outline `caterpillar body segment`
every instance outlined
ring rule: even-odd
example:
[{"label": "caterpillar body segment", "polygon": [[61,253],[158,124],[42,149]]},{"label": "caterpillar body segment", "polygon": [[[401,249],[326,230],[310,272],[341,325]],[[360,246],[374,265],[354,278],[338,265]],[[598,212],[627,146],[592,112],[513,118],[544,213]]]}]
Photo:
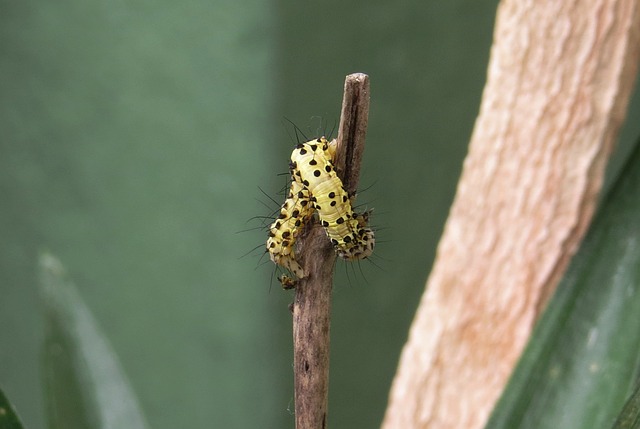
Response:
[{"label": "caterpillar body segment", "polygon": [[305,278],[305,272],[295,258],[295,241],[301,229],[308,220],[313,215],[313,207],[311,203],[309,191],[298,181],[292,179],[289,195],[281,207],[278,218],[269,226],[269,235],[266,246],[272,261],[288,270],[298,278]]},{"label": "caterpillar body segment", "polygon": [[353,232],[356,238],[348,245],[336,248],[338,256],[345,260],[351,261],[364,259],[370,256],[373,252],[375,245],[375,235],[373,229],[367,226],[368,218],[368,211],[363,214],[355,216],[356,228]]}]

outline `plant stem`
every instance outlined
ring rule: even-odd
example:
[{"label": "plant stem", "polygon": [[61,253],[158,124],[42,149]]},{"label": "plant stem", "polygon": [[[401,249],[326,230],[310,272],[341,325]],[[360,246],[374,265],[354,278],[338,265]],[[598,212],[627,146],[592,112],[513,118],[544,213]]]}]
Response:
[{"label": "plant stem", "polygon": [[[294,368],[296,429],[323,429],[327,427],[330,338],[330,320],[332,281],[336,255],[322,227],[317,224],[313,224],[307,234],[300,238],[297,253],[299,261],[308,275],[297,282],[292,310],[293,314]],[[336,162],[336,170],[349,194],[353,196],[358,183],[361,160],[365,142],[369,105],[369,79],[367,75],[358,73],[346,76],[342,109],[337,145]]]}]

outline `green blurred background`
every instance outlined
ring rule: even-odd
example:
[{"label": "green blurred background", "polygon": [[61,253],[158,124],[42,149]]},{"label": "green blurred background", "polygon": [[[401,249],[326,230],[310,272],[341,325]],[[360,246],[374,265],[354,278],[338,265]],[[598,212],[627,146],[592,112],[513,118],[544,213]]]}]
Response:
[{"label": "green blurred background", "polygon": [[[240,257],[265,240],[265,231],[236,232],[261,225],[253,216],[268,215],[275,207],[257,186],[278,200],[294,139],[287,118],[311,135],[337,124],[345,74],[363,71],[371,76],[372,108],[358,201],[376,209],[372,223],[379,228],[375,264],[364,263],[354,269],[338,263],[333,307],[330,427],[375,428],[383,416],[389,386],[447,214],[480,101],[497,1],[456,0],[447,2],[315,1],[112,1],[79,0],[0,2],[0,383],[30,429],[45,428],[40,370],[43,324],[37,289],[37,254],[46,248],[59,257],[116,349],[153,429],[226,427],[259,428],[293,427],[290,293],[281,291],[261,250]],[[624,159],[628,144],[640,134],[639,121],[628,121],[611,175]],[[629,115],[638,118],[640,103],[636,99]]]}]

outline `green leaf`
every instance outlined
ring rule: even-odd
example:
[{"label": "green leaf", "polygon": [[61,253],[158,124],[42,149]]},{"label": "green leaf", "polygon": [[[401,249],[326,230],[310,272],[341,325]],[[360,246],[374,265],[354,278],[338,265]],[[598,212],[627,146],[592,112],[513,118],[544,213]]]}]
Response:
[{"label": "green leaf", "polygon": [[612,429],[640,429],[640,383],[638,383],[635,390],[626,403],[618,418],[614,424]]},{"label": "green leaf", "polygon": [[137,400],[108,341],[100,331],[93,317],[72,283],[66,280],[64,270],[58,260],[46,252],[40,258],[41,291],[45,310],[45,321],[47,328],[44,351],[44,375],[49,424],[50,429],[114,429],[119,428],[142,429],[147,427]]},{"label": "green leaf", "polygon": [[634,385],[640,358],[640,146],[638,146],[605,201],[584,241],[537,326],[521,360],[486,427],[491,429],[554,428],[577,428],[584,429],[610,427]]},{"label": "green leaf", "polygon": [[8,400],[0,388],[0,429],[23,429],[23,425],[21,423],[13,407]]}]

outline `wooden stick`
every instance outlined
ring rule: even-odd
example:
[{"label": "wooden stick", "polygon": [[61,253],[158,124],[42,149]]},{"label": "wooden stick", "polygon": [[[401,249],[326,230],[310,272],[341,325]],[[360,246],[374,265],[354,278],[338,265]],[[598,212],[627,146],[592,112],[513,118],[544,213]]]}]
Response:
[{"label": "wooden stick", "polygon": [[437,253],[437,257],[400,360],[382,428],[482,429],[527,340],[537,318],[559,280],[591,221],[603,179],[604,169],[624,116],[636,76],[640,51],[640,0],[604,0],[528,2],[502,0],[499,6],[489,68],[481,106],[457,192]]},{"label": "wooden stick", "polygon": [[[297,254],[299,261],[308,275],[297,282],[293,307],[293,325],[295,404],[296,429],[323,429],[327,428],[330,337],[330,316],[332,283],[336,254],[322,227],[316,224],[299,239]],[[366,74],[353,74],[346,76],[336,158],[336,171],[350,194],[354,193],[358,183],[361,159],[364,148],[369,106],[369,80]]]},{"label": "wooden stick", "polygon": [[369,77],[365,74],[357,73],[346,76],[341,116],[337,141],[338,147],[336,158],[336,167],[338,175],[342,180],[346,190],[351,196],[355,193],[359,180],[361,161],[364,150],[368,120],[370,97],[370,90]]}]

